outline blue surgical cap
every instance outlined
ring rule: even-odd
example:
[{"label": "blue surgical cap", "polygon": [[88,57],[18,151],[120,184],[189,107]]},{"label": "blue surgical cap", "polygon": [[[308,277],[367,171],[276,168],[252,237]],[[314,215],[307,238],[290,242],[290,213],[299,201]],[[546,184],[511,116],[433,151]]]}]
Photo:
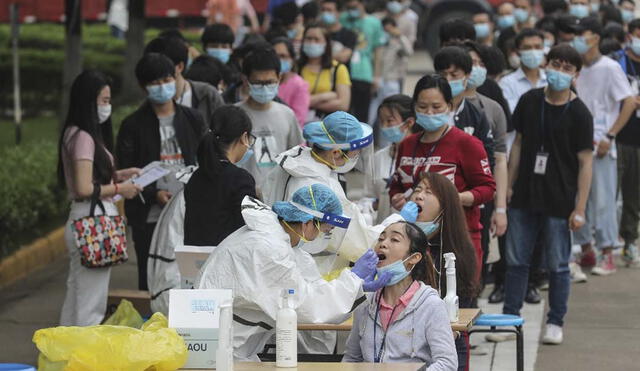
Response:
[{"label": "blue surgical cap", "polygon": [[371,135],[372,131],[371,127],[358,121],[355,117],[348,113],[341,111],[337,111],[325,117],[323,121],[312,122],[305,125],[303,129],[303,136],[307,142],[317,145],[324,149],[328,149],[327,147],[323,147],[322,144],[347,144]]},{"label": "blue surgical cap", "polygon": [[[319,184],[314,184],[309,186],[305,186],[297,190],[293,195],[291,201],[323,214],[328,213],[336,215],[342,215],[343,209],[340,201],[333,191],[325,185]],[[315,218],[314,216],[299,209],[289,202],[285,201],[279,201],[274,203],[272,209],[279,217],[288,222],[306,222]]]}]

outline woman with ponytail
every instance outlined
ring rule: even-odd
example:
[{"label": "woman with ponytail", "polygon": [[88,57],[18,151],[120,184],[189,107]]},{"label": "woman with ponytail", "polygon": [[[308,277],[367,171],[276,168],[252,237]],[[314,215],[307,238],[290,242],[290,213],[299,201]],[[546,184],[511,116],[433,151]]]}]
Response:
[{"label": "woman with ponytail", "polygon": [[242,199],[246,196],[256,197],[255,180],[247,171],[237,166],[252,156],[252,148],[256,138],[251,134],[252,128],[251,120],[241,108],[231,105],[225,105],[215,110],[212,116],[210,131],[205,135],[198,148],[197,157],[199,167],[191,177],[184,190],[185,208],[184,231],[184,245],[215,246],[230,234],[244,225],[240,207]]},{"label": "woman with ponytail", "polygon": [[392,277],[385,287],[368,297],[367,301],[355,310],[353,326],[347,342],[343,362],[414,362],[425,363],[428,370],[455,371],[458,366],[454,337],[444,303],[435,289],[436,281],[434,268],[428,246],[428,239],[424,232],[415,224],[406,222],[398,222],[388,226],[381,234],[374,249],[379,259],[377,273],[390,272]]}]

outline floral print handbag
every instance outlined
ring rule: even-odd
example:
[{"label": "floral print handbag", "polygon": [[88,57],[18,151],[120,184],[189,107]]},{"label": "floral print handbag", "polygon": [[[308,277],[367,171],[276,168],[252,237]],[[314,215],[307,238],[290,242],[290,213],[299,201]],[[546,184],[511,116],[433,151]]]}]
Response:
[{"label": "floral print handbag", "polygon": [[126,218],[123,216],[94,215],[96,206],[100,207],[105,215],[106,213],[104,206],[99,199],[101,185],[95,184],[90,207],[90,215],[73,221],[71,226],[77,247],[80,251],[82,265],[88,268],[98,268],[107,267],[123,263],[128,260],[126,236]]}]

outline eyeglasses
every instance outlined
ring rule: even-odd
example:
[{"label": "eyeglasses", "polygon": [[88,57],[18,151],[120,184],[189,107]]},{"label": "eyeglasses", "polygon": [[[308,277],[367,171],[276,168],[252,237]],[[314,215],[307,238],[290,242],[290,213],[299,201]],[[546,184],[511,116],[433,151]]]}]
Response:
[{"label": "eyeglasses", "polygon": [[248,136],[249,147],[253,147],[256,142],[257,138],[253,134],[249,133]]},{"label": "eyeglasses", "polygon": [[249,84],[252,85],[268,86],[271,85],[278,85],[279,82],[276,80],[266,80],[264,81],[249,81]]}]

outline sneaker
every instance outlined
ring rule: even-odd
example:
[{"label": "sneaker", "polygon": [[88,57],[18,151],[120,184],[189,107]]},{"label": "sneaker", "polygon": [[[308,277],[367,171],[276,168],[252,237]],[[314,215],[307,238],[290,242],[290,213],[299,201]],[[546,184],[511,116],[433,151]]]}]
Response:
[{"label": "sneaker", "polygon": [[595,266],[597,262],[597,261],[595,252],[592,247],[591,249],[581,254],[581,259],[580,257],[579,265],[584,268],[590,268]]},{"label": "sneaker", "polygon": [[606,276],[611,274],[616,273],[616,267],[613,260],[613,255],[610,251],[610,253],[602,255],[601,259],[597,265],[592,269],[591,274],[601,276]]},{"label": "sneaker", "polygon": [[546,324],[545,334],[542,341],[544,345],[545,344],[560,345],[563,341],[563,331],[562,327],[552,324]]},{"label": "sneaker", "polygon": [[636,268],[640,267],[640,254],[638,248],[635,244],[626,244],[623,250],[622,257],[624,264],[628,267],[632,268]]},{"label": "sneaker", "polygon": [[500,342],[511,341],[516,339],[516,334],[510,333],[492,333],[485,336],[485,340],[489,342],[499,343]]},{"label": "sneaker", "polygon": [[583,274],[581,267],[576,263],[572,261],[569,265],[571,281],[574,283],[578,283],[587,282],[587,276],[584,272]]}]

